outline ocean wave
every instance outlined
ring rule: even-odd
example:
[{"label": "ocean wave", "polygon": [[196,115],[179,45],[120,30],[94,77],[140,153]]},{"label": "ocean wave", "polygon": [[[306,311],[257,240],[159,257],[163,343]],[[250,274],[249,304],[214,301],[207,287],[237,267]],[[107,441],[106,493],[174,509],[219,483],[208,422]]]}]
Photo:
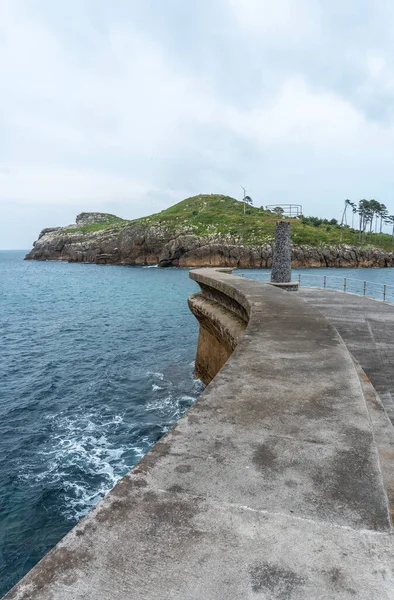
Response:
[{"label": "ocean wave", "polygon": [[[83,413],[79,410],[77,414],[69,415],[60,414],[47,416],[50,423],[50,435],[46,443],[37,453],[41,460],[41,472],[35,474],[35,481],[50,486],[61,482],[63,491],[63,500],[59,511],[67,518],[75,521],[91,509],[116,483],[119,479],[136,462],[125,459],[133,455],[133,444],[118,446],[113,434],[117,427],[124,423],[124,416],[115,414],[109,419],[97,412]],[[28,481],[32,476],[28,469],[21,469],[20,478]],[[134,454],[137,460],[141,452],[138,445]]]},{"label": "ocean wave", "polygon": [[[123,475],[138,462],[157,440],[168,431],[194,401],[196,396],[165,391],[163,387],[153,384],[152,391],[157,395],[143,404],[138,419],[126,414],[108,414],[109,407],[103,407],[88,411],[81,409],[46,415],[48,430],[48,437],[37,453],[39,464],[27,464],[20,470],[19,478],[26,483],[33,480],[42,487],[58,490],[57,509],[64,518],[74,523],[92,509],[95,504],[109,492]],[[149,374],[164,382],[164,374],[159,372]],[[165,382],[168,388],[174,387],[171,382]],[[151,431],[148,436],[143,431]]]}]

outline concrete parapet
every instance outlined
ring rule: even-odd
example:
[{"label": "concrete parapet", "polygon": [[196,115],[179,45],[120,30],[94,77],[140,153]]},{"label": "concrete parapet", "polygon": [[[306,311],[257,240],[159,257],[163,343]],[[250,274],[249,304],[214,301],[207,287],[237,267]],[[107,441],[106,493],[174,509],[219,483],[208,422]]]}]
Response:
[{"label": "concrete parapet", "polygon": [[[208,334],[232,355],[222,364],[226,353],[212,368],[206,367],[207,378],[220,367],[220,371],[181,420],[49,554],[6,596],[7,600],[158,600],[353,600],[394,600],[394,549],[388,497],[382,470],[372,422],[353,360],[336,330],[322,314],[296,296],[268,285],[208,269],[190,272],[203,291],[191,299],[191,308]],[[384,431],[380,413],[373,420]],[[202,344],[202,352],[212,340],[208,336]]]},{"label": "concrete parapet", "polygon": [[242,337],[249,320],[250,306],[246,299],[235,293],[235,289],[220,285],[213,286],[211,281],[199,276],[192,271],[190,276],[198,282],[202,293],[195,294],[188,299],[189,307],[198,320],[200,325],[198,344],[195,367],[197,376],[206,384],[210,383],[229,358]]},{"label": "concrete parapet", "polygon": [[209,384],[229,358],[244,333],[247,323],[235,313],[217,302],[204,296],[204,294],[197,294],[189,298],[189,307],[198,320],[200,324],[195,370],[197,377],[201,379],[205,384]]}]

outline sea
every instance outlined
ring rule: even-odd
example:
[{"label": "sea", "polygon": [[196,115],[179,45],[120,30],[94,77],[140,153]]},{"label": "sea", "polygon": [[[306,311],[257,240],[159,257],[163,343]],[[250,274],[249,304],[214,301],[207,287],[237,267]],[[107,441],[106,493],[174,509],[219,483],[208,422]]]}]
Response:
[{"label": "sea", "polygon": [[[187,307],[187,297],[198,289],[189,276],[189,269],[115,266],[58,262],[23,261],[25,251],[0,251],[0,598],[54,546],[177,421],[193,403],[204,387],[194,376],[194,363],[199,326]],[[382,291],[383,284],[394,285],[394,269],[309,269],[294,271],[294,278],[301,276],[301,284],[322,285],[324,276],[338,278],[341,286],[344,278],[357,280],[355,286],[362,290],[366,279],[375,286],[377,298]],[[264,281],[270,273],[266,270],[244,270],[235,273]]]},{"label": "sea", "polygon": [[194,362],[197,344],[198,324],[186,305],[188,296],[197,291],[197,285],[189,279],[187,270],[24,261],[24,251],[1,251],[0,256],[0,598],[8,590],[96,504],[115,484],[183,414],[201,392],[203,386],[194,376]]}]

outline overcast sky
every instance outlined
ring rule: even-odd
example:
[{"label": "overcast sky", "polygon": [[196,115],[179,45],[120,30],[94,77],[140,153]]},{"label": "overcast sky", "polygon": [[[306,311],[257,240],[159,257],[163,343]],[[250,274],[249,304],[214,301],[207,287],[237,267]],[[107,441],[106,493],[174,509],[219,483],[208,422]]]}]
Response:
[{"label": "overcast sky", "polygon": [[292,202],[304,204],[304,213],[339,218],[344,199],[374,198],[385,203],[394,214],[394,1],[383,0],[0,0],[0,248],[29,248],[43,227],[69,224],[80,211],[108,211],[129,219],[158,211],[192,194],[216,192],[240,198],[242,184],[257,205]]}]

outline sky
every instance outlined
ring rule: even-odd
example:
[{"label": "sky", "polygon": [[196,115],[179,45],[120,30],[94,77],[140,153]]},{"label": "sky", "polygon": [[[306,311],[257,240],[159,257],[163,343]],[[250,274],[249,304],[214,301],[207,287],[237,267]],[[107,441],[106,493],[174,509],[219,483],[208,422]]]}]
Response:
[{"label": "sky", "polygon": [[29,0],[0,0],[0,249],[29,248],[43,227],[71,224],[81,211],[106,211],[129,219],[157,212],[193,194],[222,193],[241,199],[243,185],[257,206],[291,202],[303,205],[304,214],[339,218],[344,199],[376,198],[394,212],[394,5],[390,0]]}]

